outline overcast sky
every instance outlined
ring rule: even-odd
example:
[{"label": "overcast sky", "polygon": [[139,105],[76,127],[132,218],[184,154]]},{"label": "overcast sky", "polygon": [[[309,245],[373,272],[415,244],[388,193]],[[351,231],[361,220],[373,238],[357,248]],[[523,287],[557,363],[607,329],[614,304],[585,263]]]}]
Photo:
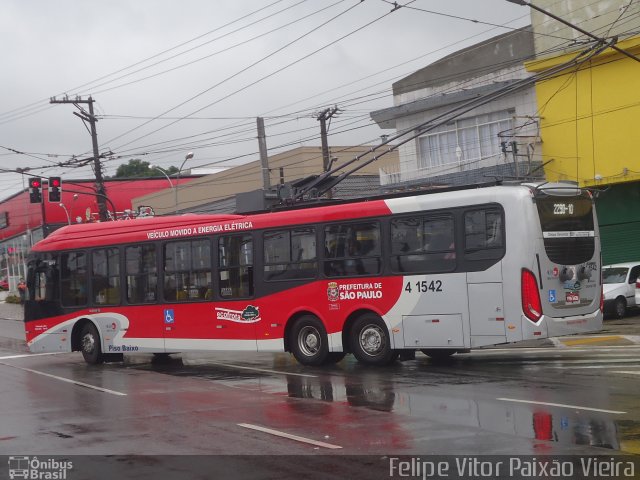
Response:
[{"label": "overcast sky", "polygon": [[[0,168],[11,170],[29,166],[32,174],[70,178],[93,178],[92,169],[60,167],[56,164],[91,155],[91,137],[71,104],[49,105],[49,97],[94,97],[100,152],[114,152],[104,163],[105,173],[113,176],[118,165],[136,157],[164,167],[179,166],[189,150],[195,153],[184,168],[206,165],[235,165],[257,159],[256,116],[263,116],[271,155],[301,145],[319,145],[319,123],[313,114],[336,104],[343,112],[330,123],[329,145],[355,145],[365,142],[375,143],[383,131],[370,121],[369,112],[392,105],[391,83],[450,53],[493,36],[529,24],[529,9],[501,0],[398,0],[403,7],[392,12],[392,2],[381,0],[181,0],[120,0],[98,1],[62,0],[4,0],[0,24],[0,43],[3,47],[0,96]],[[8,197],[22,189],[21,175],[0,172],[0,200]]]}]

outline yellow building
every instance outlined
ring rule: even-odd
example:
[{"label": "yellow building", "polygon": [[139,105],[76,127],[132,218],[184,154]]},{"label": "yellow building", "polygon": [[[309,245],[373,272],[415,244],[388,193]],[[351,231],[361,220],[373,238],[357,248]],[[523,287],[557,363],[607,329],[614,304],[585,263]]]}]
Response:
[{"label": "yellow building", "polygon": [[[536,91],[541,127],[542,148],[545,176],[548,181],[566,180],[577,181],[582,187],[596,187],[600,190],[596,202],[603,243],[603,263],[640,260],[640,161],[638,151],[638,142],[640,119],[640,61],[606,46],[598,47],[597,42],[575,30],[538,12],[532,11],[532,22],[536,38],[536,60],[526,63],[527,70],[536,73],[547,71],[579,57],[578,64],[549,79],[537,82]],[[640,57],[640,35],[630,36],[639,31],[638,6],[619,0],[598,3],[590,8],[602,8],[597,13],[586,7],[569,10],[576,3],[541,0],[535,4],[587,31],[603,37],[631,55]],[[549,51],[557,52],[551,57]]]},{"label": "yellow building", "polygon": [[[640,180],[640,162],[638,158],[638,125],[640,121],[640,63],[608,47],[603,52],[581,65],[551,79],[536,83],[536,91],[541,121],[541,132],[547,180],[577,180],[581,186],[596,186]],[[577,51],[557,57],[527,63],[528,71],[540,72],[562,64],[577,56]],[[640,55],[640,36],[619,43],[618,47],[633,54]]]}]

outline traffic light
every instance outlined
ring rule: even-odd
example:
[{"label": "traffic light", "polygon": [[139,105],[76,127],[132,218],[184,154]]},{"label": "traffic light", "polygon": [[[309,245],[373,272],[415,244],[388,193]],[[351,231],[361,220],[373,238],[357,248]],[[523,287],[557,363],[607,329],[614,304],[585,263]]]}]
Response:
[{"label": "traffic light", "polygon": [[53,202],[57,203],[61,201],[61,196],[62,188],[61,177],[49,177],[48,184],[48,198],[49,202]]},{"label": "traffic light", "polygon": [[42,181],[40,177],[30,177],[29,180],[29,187],[30,203],[42,203]]}]

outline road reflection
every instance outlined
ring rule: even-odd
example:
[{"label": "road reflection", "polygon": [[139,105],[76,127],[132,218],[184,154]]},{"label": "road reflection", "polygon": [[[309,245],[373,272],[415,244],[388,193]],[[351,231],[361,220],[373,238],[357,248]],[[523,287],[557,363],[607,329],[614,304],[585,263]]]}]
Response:
[{"label": "road reflection", "polygon": [[[272,373],[252,369],[253,365],[239,363],[237,370],[230,364],[192,363],[186,367],[175,361],[147,366],[160,373],[209,379],[235,387],[270,394],[288,399],[268,415],[271,420],[282,420],[293,412],[314,417],[313,424],[320,418],[322,422],[350,428],[354,434],[365,436],[375,435],[375,444],[392,444],[397,447],[410,441],[410,418],[432,421],[442,425],[476,428],[491,432],[534,440],[533,452],[544,452],[556,444],[589,446],[628,452],[627,447],[621,448],[619,429],[611,414],[558,407],[506,402],[498,399],[472,395],[465,397],[446,392],[447,381],[443,381],[442,371],[430,385],[421,378],[410,380],[406,375],[394,375],[393,369],[359,368],[349,363],[331,370],[301,369],[282,360],[275,360]],[[354,412],[364,409],[388,414],[383,418],[375,417],[375,431]],[[638,431],[637,422],[627,422],[624,432]],[[452,377],[451,384],[458,383]]]}]

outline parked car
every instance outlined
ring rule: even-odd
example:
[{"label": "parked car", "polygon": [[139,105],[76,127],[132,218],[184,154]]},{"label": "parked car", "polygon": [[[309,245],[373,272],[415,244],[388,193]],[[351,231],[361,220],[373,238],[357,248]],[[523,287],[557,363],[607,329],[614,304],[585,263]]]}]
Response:
[{"label": "parked car", "polygon": [[5,291],[9,289],[9,285],[7,280],[6,279],[2,279],[1,281],[0,279],[0,291]]},{"label": "parked car", "polygon": [[635,288],[640,276],[640,261],[638,262],[621,263],[604,266],[602,271],[603,277],[604,308],[605,314],[612,314],[619,318],[623,318],[628,308],[640,306],[640,289]]}]

